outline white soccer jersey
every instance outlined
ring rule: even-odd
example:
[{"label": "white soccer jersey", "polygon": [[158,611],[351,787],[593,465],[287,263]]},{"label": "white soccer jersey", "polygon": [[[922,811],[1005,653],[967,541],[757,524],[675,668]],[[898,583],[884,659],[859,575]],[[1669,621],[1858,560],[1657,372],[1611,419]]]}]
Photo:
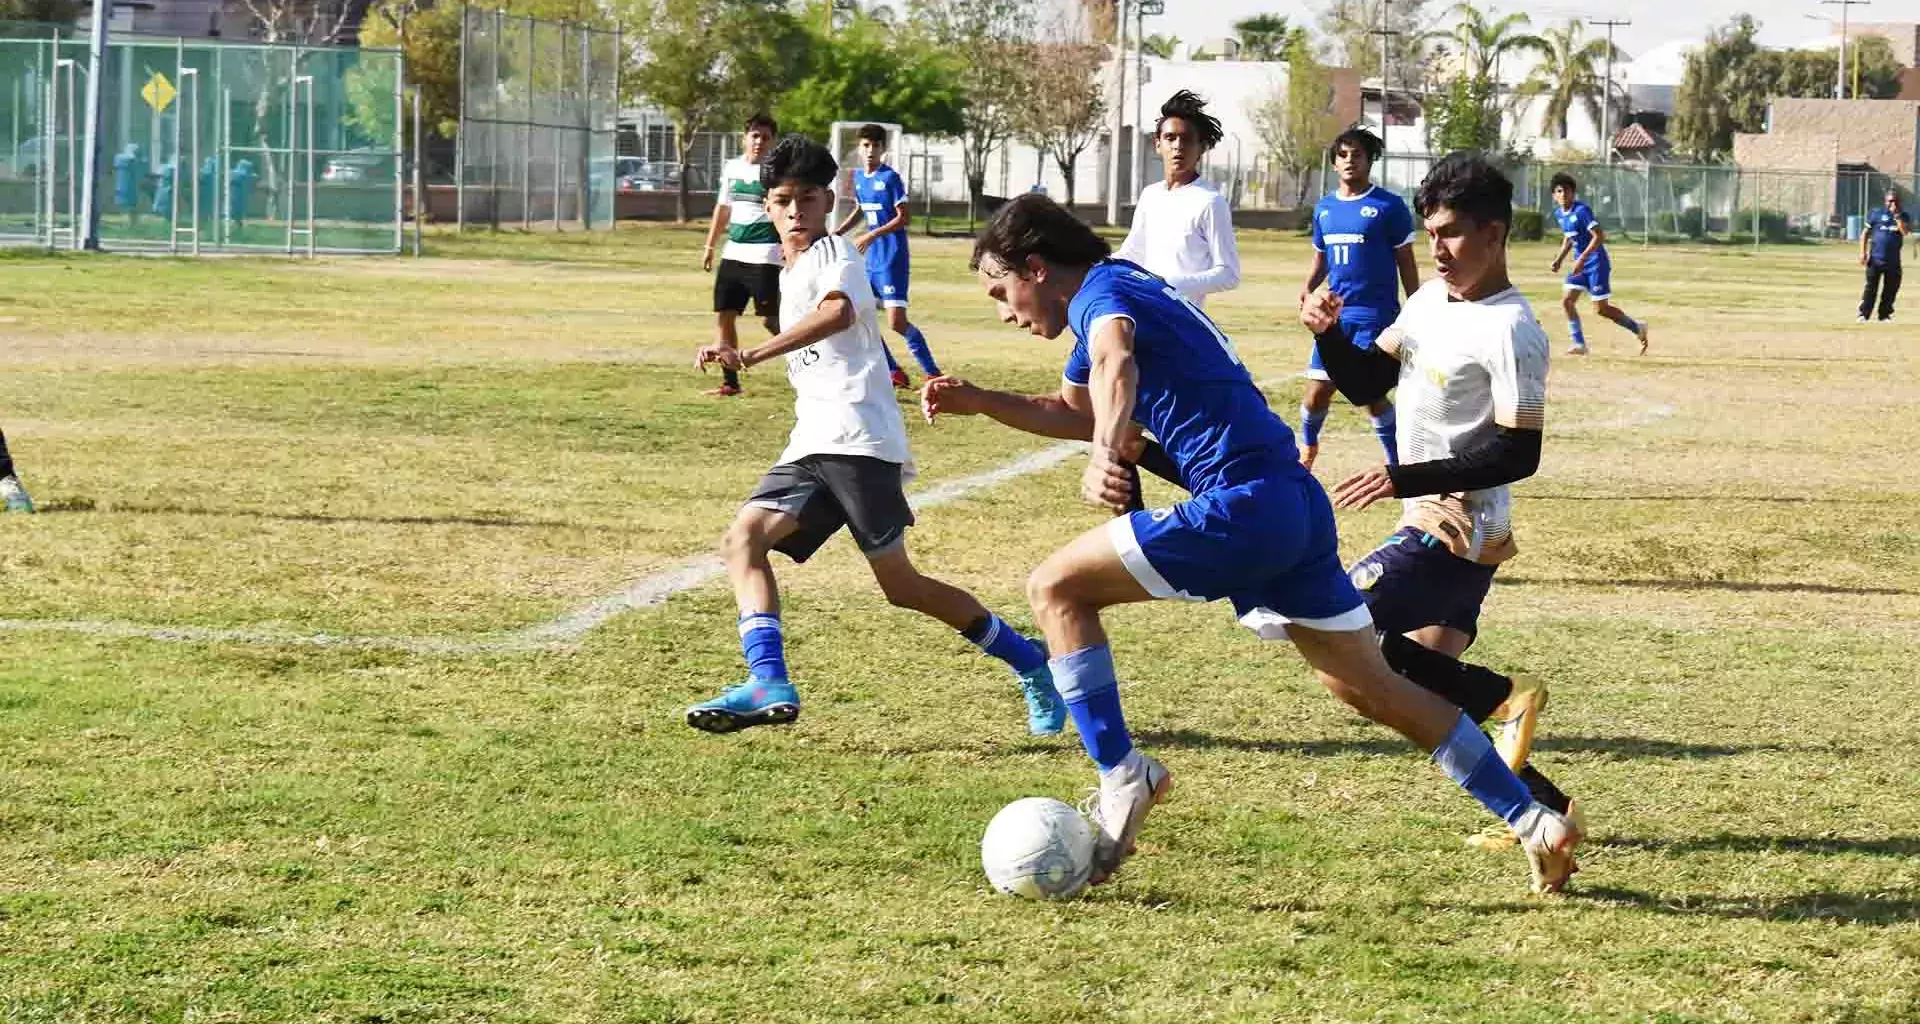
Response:
[{"label": "white soccer jersey", "polygon": [[1170,190],[1162,180],[1145,187],[1138,200],[1128,235],[1116,256],[1130,261],[1165,279],[1196,305],[1203,305],[1208,294],[1232,289],[1239,284],[1240,268],[1230,209],[1225,197],[1204,179],[1199,179]]},{"label": "white soccer jersey", "polygon": [[795,391],[795,425],[779,461],[787,464],[812,453],[867,456],[903,465],[909,476],[913,470],[904,422],[894,395],[876,315],[876,304],[863,260],[849,242],[830,234],[819,239],[781,273],[781,330],[789,330],[836,292],[853,300],[857,317],[851,327],[786,356],[789,379]]},{"label": "white soccer jersey", "polygon": [[761,167],[742,156],[727,161],[723,166],[717,200],[728,204],[727,240],[721,254],[722,260],[761,265],[780,265],[782,257],[778,236],[765,205],[766,190],[761,182]]},{"label": "white soccer jersey", "polygon": [[[1475,302],[1450,299],[1445,282],[1436,278],[1418,289],[1379,344],[1402,361],[1396,394],[1398,455],[1404,465],[1444,459],[1488,443],[1498,426],[1543,430],[1549,357],[1549,341],[1526,299],[1513,287]],[[1495,565],[1516,553],[1511,524],[1509,488],[1505,485],[1484,490],[1407,498],[1402,522],[1440,538],[1456,556]]]}]

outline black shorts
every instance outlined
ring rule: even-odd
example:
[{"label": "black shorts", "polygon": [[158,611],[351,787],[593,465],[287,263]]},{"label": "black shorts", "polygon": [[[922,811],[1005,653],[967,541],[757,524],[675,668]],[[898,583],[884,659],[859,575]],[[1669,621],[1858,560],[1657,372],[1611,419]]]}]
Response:
[{"label": "black shorts", "polygon": [[1453,554],[1439,539],[1414,527],[1402,527],[1382,545],[1355,563],[1348,575],[1373,614],[1376,629],[1383,633],[1400,634],[1435,625],[1461,630],[1470,637],[1476,636],[1478,619],[1495,571],[1494,567],[1465,559]]},{"label": "black shorts", "polygon": [[914,524],[914,516],[904,492],[901,464],[864,456],[817,454],[771,468],[745,504],[788,514],[799,521],[799,527],[773,547],[798,562],[804,562],[843,527],[847,528],[862,551],[871,559],[903,543],[906,529]]},{"label": "black shorts", "polygon": [[755,264],[723,259],[719,265],[714,281],[714,312],[744,312],[751,297],[757,316],[767,317],[779,316],[779,279],[782,266],[770,264]]}]

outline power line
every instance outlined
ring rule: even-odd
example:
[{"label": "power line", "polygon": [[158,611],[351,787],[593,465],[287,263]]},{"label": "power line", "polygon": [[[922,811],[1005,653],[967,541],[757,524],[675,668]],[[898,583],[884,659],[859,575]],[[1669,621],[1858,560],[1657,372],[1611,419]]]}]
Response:
[{"label": "power line", "polygon": [[[1840,51],[1836,76],[1835,99],[1847,99],[1846,83],[1847,51],[1850,6],[1870,5],[1870,0],[1820,0],[1824,6],[1840,6],[1842,10]],[[1856,50],[1854,61],[1854,76],[1853,93],[1857,98],[1858,90],[1858,59]]]},{"label": "power line", "polygon": [[1600,141],[1603,149],[1603,163],[1611,165],[1614,148],[1611,124],[1611,109],[1615,47],[1614,42],[1614,28],[1632,25],[1631,19],[1607,19],[1587,18],[1587,24],[1605,27],[1607,35],[1607,64],[1603,88]]}]

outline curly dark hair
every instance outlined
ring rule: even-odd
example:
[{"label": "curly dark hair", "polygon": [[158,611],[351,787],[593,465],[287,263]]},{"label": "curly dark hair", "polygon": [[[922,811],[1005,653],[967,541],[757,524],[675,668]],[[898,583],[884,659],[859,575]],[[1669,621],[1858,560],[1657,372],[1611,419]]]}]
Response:
[{"label": "curly dark hair", "polygon": [[1376,164],[1384,153],[1384,144],[1382,140],[1364,127],[1355,126],[1343,132],[1334,139],[1327,150],[1330,165],[1343,146],[1366,154],[1370,167]]},{"label": "curly dark hair", "polygon": [[1160,107],[1160,115],[1155,124],[1155,133],[1158,134],[1163,123],[1170,118],[1178,118],[1191,127],[1200,141],[1203,150],[1211,150],[1224,138],[1224,130],[1219,120],[1205,111],[1207,101],[1191,91],[1183,89],[1175,93]]},{"label": "curly dark hair", "polygon": [[1571,192],[1577,193],[1578,189],[1577,181],[1569,174],[1562,171],[1553,175],[1550,181],[1550,191],[1564,186]]},{"label": "curly dark hair", "polygon": [[885,128],[879,124],[867,123],[857,130],[856,139],[860,141],[872,141],[884,150],[888,141]]},{"label": "curly dark hair", "polygon": [[826,148],[799,134],[790,134],[782,138],[761,164],[761,184],[769,190],[782,183],[792,182],[815,187],[831,187],[839,170],[837,162]]},{"label": "curly dark hair", "polygon": [[978,271],[984,258],[991,256],[997,263],[1013,272],[1023,274],[1028,258],[1036,255],[1053,264],[1064,266],[1090,266],[1108,257],[1112,251],[1109,244],[1070,212],[1048,197],[1038,193],[1025,193],[1005,203],[996,213],[977,238],[969,267]]},{"label": "curly dark hair", "polygon": [[1449,154],[1431,168],[1415,193],[1415,210],[1424,218],[1443,208],[1482,223],[1495,222],[1511,226],[1514,185],[1502,172],[1478,152],[1457,151]]}]

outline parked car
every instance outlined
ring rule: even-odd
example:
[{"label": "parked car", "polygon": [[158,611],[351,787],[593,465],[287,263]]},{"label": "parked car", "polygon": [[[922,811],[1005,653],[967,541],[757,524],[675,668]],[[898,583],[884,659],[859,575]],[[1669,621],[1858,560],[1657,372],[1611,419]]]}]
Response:
[{"label": "parked car", "polygon": [[[620,159],[617,188],[622,191],[678,191],[682,177],[678,164],[662,162],[651,162],[629,157]],[[688,181],[690,191],[699,192],[708,190],[703,172],[694,167]]]},{"label": "parked car", "polygon": [[319,179],[333,183],[392,182],[392,154],[377,152],[348,152],[330,155],[326,159]]}]

